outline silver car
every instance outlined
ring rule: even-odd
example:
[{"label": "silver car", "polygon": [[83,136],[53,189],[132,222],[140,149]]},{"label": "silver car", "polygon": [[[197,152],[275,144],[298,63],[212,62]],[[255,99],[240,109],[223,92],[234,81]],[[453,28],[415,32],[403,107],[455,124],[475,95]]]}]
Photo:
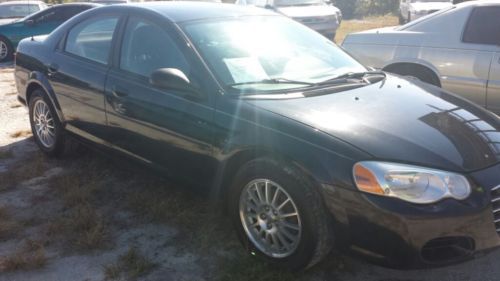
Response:
[{"label": "silver car", "polygon": [[402,75],[413,77],[456,93],[496,113],[500,113],[500,0],[486,1],[467,2],[453,6],[400,27],[393,27],[367,31],[348,35],[343,43],[343,48],[365,65]]},{"label": "silver car", "polygon": [[452,6],[454,0],[400,0],[400,12],[399,16],[400,24],[406,23],[424,16]]},{"label": "silver car", "polygon": [[320,33],[326,37],[333,40],[336,34],[336,32],[342,20],[342,14],[340,10],[325,0],[236,0],[235,4],[240,5],[250,5],[270,9],[293,19]]}]

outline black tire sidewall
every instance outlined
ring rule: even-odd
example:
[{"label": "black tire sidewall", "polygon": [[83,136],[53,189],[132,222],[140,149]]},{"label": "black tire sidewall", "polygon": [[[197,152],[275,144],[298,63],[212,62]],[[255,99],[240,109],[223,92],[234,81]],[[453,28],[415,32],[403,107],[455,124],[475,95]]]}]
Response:
[{"label": "black tire sidewall", "polygon": [[2,36],[0,36],[0,41],[3,41],[6,45],[8,50],[7,52],[7,56],[5,58],[1,59],[0,58],[0,62],[7,62],[11,60],[12,60],[13,56],[13,47],[11,43],[6,37]]},{"label": "black tire sidewall", "polygon": [[[45,153],[50,156],[59,156],[63,150],[63,142],[64,144],[63,135],[63,131],[62,126],[59,120],[56,112],[53,107],[51,102],[45,93],[41,90],[37,89],[32,94],[29,101],[29,116],[32,133],[35,141],[41,150]],[[49,107],[52,117],[54,120],[55,133],[56,135],[55,144],[50,148],[48,148],[41,143],[36,132],[34,124],[33,115],[33,111],[35,102],[40,99],[44,101]]]},{"label": "black tire sidewall", "polygon": [[[236,229],[239,238],[245,247],[251,254],[255,253],[259,257],[264,259],[277,266],[295,270],[299,270],[307,267],[313,258],[318,240],[317,233],[314,232],[318,220],[310,210],[310,204],[315,204],[315,202],[307,202],[308,196],[305,196],[304,188],[311,188],[311,186],[303,186],[304,179],[296,170],[287,168],[267,159],[258,159],[250,162],[244,165],[237,174],[232,184],[228,199],[228,208],[232,223]],[[297,248],[293,254],[284,258],[273,258],[265,254],[255,247],[248,237],[241,222],[239,212],[239,205],[241,192],[248,183],[256,178],[264,178],[274,181],[287,191],[296,205],[301,218],[302,228],[301,239]]]}]

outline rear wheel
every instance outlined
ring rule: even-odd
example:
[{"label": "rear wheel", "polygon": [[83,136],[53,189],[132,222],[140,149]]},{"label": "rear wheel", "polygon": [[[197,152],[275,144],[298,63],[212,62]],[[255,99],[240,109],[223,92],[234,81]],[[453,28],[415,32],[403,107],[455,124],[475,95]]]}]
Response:
[{"label": "rear wheel", "polygon": [[31,128],[35,141],[41,150],[50,156],[57,156],[61,155],[64,149],[64,139],[63,128],[51,103],[44,91],[37,89],[32,93],[29,103],[29,113]]},{"label": "rear wheel", "polygon": [[251,161],[243,166],[237,174],[231,188],[229,198],[229,209],[232,220],[237,230],[239,238],[252,255],[254,254],[276,265],[295,270],[311,267],[325,256],[331,249],[333,240],[329,220],[329,216],[323,205],[320,194],[305,176],[295,168],[270,159],[263,158]]},{"label": "rear wheel", "polygon": [[12,45],[8,39],[2,36],[0,36],[0,62],[5,62],[11,60],[13,55],[13,49]]}]

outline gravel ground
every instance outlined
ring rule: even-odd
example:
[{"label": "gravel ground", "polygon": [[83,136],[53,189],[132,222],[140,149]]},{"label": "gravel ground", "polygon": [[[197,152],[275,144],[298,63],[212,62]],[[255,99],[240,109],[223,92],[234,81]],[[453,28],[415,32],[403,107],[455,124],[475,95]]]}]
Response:
[{"label": "gravel ground", "polygon": [[[0,154],[0,212],[0,281],[27,280],[193,280],[342,280],[407,281],[434,280],[438,281],[473,280],[487,281],[500,280],[500,251],[463,264],[439,269],[412,271],[398,271],[375,266],[347,256],[333,254],[328,260],[305,273],[294,274],[273,270],[246,256],[224,219],[207,216],[202,207],[197,208],[198,198],[188,191],[179,190],[175,187],[163,188],[172,184],[146,172],[124,167],[93,152],[88,152],[60,159],[49,159],[39,153],[30,135],[27,109],[18,106],[12,66],[0,63]],[[92,217],[87,223],[73,224],[85,220],[85,216]],[[80,172],[87,169],[92,171],[84,174]],[[161,185],[162,189],[151,187]]]}]

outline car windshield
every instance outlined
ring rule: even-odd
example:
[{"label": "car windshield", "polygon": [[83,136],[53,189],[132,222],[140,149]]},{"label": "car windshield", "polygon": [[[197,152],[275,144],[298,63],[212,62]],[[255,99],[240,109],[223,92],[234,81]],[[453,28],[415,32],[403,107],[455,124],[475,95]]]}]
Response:
[{"label": "car windshield", "polygon": [[355,72],[364,72],[368,70],[326,38],[304,26],[290,19],[279,16],[253,16],[235,19],[186,23],[183,28],[195,46],[221,82],[228,88],[236,89],[241,92],[250,91],[269,91],[293,89],[303,87],[307,87],[346,73]]},{"label": "car windshield", "polygon": [[31,14],[40,10],[38,5],[24,4],[8,4],[6,5],[0,5],[0,19],[13,18],[21,18]]}]

